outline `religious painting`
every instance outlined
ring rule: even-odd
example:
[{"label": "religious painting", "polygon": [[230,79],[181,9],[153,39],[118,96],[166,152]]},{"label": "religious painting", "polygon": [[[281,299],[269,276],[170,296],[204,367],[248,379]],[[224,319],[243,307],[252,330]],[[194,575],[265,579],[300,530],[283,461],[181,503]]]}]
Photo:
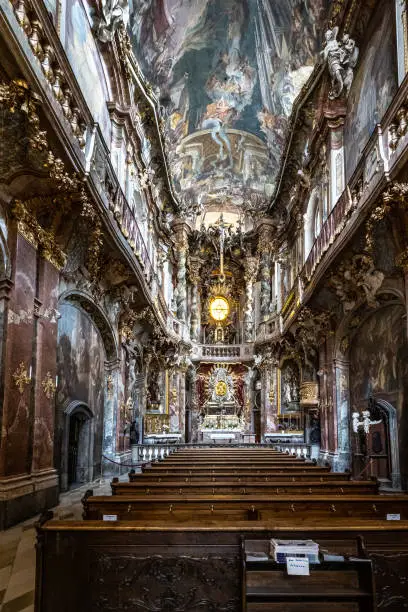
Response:
[{"label": "religious painting", "polygon": [[324,19],[327,14],[327,0],[281,1],[277,3],[270,0],[130,0],[130,34],[134,51],[142,70],[159,99],[174,187],[179,197],[187,208],[199,200],[198,207],[203,209],[227,197],[242,206],[252,199],[262,208],[273,193],[284,147],[293,102],[313,70],[320,49]]},{"label": "religious painting", "polygon": [[360,56],[353,82],[348,99],[348,112],[345,120],[344,131],[346,182],[350,179],[355,169],[362,152],[375,128],[382,118],[397,90],[397,71],[396,60],[394,3],[390,0],[386,0],[380,10],[375,11],[367,33],[367,41],[366,47],[360,50]]},{"label": "religious painting", "polygon": [[110,143],[110,122],[106,102],[110,99],[100,57],[91,28],[89,18],[80,0],[72,0],[66,3],[65,13],[66,23],[66,34],[64,46],[69,60],[87,103],[95,120],[99,123],[106,141]]},{"label": "religious painting", "polygon": [[408,352],[405,340],[406,331],[404,317],[405,313],[403,306],[390,306],[379,311],[367,319],[353,339],[350,356],[350,384],[352,408],[364,405],[372,394],[393,394],[401,390],[404,380],[408,380],[408,371],[407,362]]},{"label": "religious painting", "polygon": [[286,360],[284,363],[280,371],[280,412],[294,411],[298,410],[300,398],[299,392],[300,386],[300,373],[298,364],[292,360]]}]

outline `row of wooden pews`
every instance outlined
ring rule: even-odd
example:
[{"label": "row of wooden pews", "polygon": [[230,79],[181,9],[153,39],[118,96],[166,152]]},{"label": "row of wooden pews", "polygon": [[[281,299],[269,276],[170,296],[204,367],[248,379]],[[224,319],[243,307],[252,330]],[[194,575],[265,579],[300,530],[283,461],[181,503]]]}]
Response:
[{"label": "row of wooden pews", "polygon": [[[92,496],[89,492],[84,499],[84,520],[101,520],[105,516],[116,516],[118,520],[141,520],[148,515],[150,520],[162,522],[170,518],[175,521],[186,521],[192,517],[220,521],[271,520],[296,514],[299,520],[335,515],[341,517],[363,517],[367,519],[385,518],[387,514],[399,514],[408,520],[408,496],[380,496],[376,481],[351,481],[349,474],[337,474],[335,482],[322,480],[329,472],[329,467],[321,467],[305,460],[282,454],[272,450],[263,450],[259,453],[236,450],[215,453],[211,448],[197,453],[182,451],[144,469],[143,475],[131,473],[129,482],[119,482],[116,478],[112,484],[113,496]],[[295,479],[298,474],[308,478],[300,482]],[[262,482],[254,482],[254,477],[264,477]],[[277,475],[285,477],[282,482],[274,479]],[[191,482],[197,476],[201,476],[200,482]]]},{"label": "row of wooden pews", "polygon": [[[267,448],[209,448],[180,450],[160,460],[144,466],[142,473],[130,472],[128,481],[112,480],[112,496],[94,496],[90,490],[83,499],[84,522],[46,520],[38,527],[36,612],[60,610],[104,610],[118,612],[128,610],[233,611],[303,610],[295,600],[273,606],[267,598],[268,590],[263,583],[254,600],[247,599],[242,587],[246,582],[242,572],[242,556],[246,541],[267,542],[272,537],[313,539],[333,553],[365,554],[374,561],[377,606],[397,611],[408,607],[408,495],[382,495],[375,480],[352,481],[349,473],[332,473],[328,467]],[[374,606],[367,593],[339,586],[338,598],[327,596],[323,607],[313,604],[316,610],[326,610],[328,601],[333,610],[373,610]],[[47,581],[54,580],[56,585],[64,584],[64,572],[74,572],[77,583],[67,602],[57,606],[53,590],[47,586]],[[338,581],[339,567],[320,573],[327,580]],[[82,584],[87,594],[84,599],[78,594]]]}]

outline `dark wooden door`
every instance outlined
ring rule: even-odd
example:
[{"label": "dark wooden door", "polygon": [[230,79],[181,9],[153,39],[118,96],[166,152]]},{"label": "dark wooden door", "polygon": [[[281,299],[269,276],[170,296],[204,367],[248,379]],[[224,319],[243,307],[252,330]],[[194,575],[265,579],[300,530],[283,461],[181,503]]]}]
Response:
[{"label": "dark wooden door", "polygon": [[69,439],[68,448],[68,484],[70,485],[77,482],[78,452],[79,438],[81,425],[81,421],[77,415],[72,415],[70,419]]}]

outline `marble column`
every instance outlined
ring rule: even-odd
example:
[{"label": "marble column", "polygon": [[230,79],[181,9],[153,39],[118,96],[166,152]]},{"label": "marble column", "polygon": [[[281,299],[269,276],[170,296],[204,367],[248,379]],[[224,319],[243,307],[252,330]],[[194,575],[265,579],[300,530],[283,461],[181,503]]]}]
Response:
[{"label": "marble column", "polygon": [[244,316],[244,342],[252,342],[254,338],[254,305],[253,286],[256,278],[258,267],[258,258],[249,256],[245,260],[244,265],[245,271],[244,275],[246,291],[246,296]]},{"label": "marble column", "polygon": [[186,323],[187,311],[187,263],[188,241],[188,236],[191,229],[189,225],[185,220],[175,219],[173,222],[172,226],[175,236],[175,251],[177,266],[177,318],[182,322]]},{"label": "marble column", "polygon": [[272,287],[271,286],[271,266],[273,243],[272,244],[273,231],[272,222],[265,219],[257,225],[258,235],[259,273],[261,286],[260,287],[260,315],[261,322],[266,320],[269,316],[270,312]]},{"label": "marble column", "polygon": [[334,468],[335,466],[336,471],[343,471],[351,467],[351,451],[350,428],[350,412],[349,373],[349,362],[341,359],[334,359],[335,385],[335,408],[337,416],[337,455]]},{"label": "marble column", "polygon": [[195,258],[190,258],[189,269],[189,274],[192,285],[191,315],[190,320],[190,337],[193,342],[199,342],[200,334],[200,319],[199,296],[198,286],[200,279],[201,261]]},{"label": "marble column", "polygon": [[104,421],[103,425],[104,429],[103,435],[102,452],[104,456],[102,459],[102,471],[103,475],[113,474],[118,471],[118,467],[112,461],[118,461],[117,451],[119,416],[121,389],[122,384],[120,364],[120,360],[113,360],[105,363],[105,379],[104,402]]},{"label": "marble column", "polygon": [[3,318],[1,406],[2,432],[0,446],[0,529],[22,520],[37,510],[54,505],[58,502],[58,480],[53,466],[54,454],[54,400],[56,368],[56,305],[58,286],[58,271],[46,260],[39,258],[36,239],[26,226],[20,224],[9,234],[9,246],[12,262],[12,279],[2,281],[3,304],[2,309]]},{"label": "marble column", "polygon": [[277,363],[274,361],[267,358],[260,366],[262,386],[261,397],[261,425],[262,437],[267,433],[273,433],[278,430],[277,413]]},{"label": "marble column", "polygon": [[33,448],[32,467],[32,474],[43,481],[48,480],[57,486],[57,477],[54,465],[55,394],[57,383],[57,339],[58,313],[57,309],[58,301],[59,269],[52,263],[43,258],[39,258],[36,306],[34,313],[34,320],[36,333],[35,344],[35,351],[36,357],[33,365],[35,385]]}]

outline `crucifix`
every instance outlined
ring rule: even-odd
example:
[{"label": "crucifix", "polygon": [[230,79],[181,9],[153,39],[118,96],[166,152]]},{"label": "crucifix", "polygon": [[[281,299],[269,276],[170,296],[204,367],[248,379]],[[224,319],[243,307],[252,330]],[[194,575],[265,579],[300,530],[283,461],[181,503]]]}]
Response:
[{"label": "crucifix", "polygon": [[220,256],[220,281],[223,282],[225,281],[224,268],[224,254],[225,234],[225,230],[230,227],[231,224],[225,223],[223,217],[223,213],[221,213],[219,218],[215,225],[218,226],[220,234],[219,236]]}]

